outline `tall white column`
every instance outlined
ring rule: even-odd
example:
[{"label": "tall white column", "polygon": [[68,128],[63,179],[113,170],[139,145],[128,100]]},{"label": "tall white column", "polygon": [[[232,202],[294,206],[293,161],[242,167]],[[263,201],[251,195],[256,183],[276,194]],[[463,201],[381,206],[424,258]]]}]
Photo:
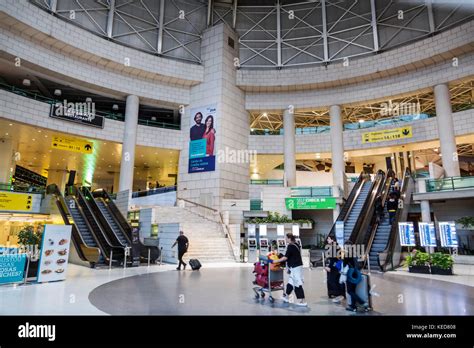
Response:
[{"label": "tall white column", "polygon": [[[431,222],[430,205],[430,204],[428,200],[427,200],[420,201],[421,218],[422,222]],[[418,179],[418,192],[421,193],[425,193],[426,191],[426,184],[425,179]],[[433,253],[435,248],[431,247],[427,247],[428,252]]]},{"label": "tall white column", "polygon": [[11,139],[0,139],[0,183],[8,183],[14,166],[13,155],[13,143]]},{"label": "tall white column", "polygon": [[442,158],[442,163],[447,177],[460,176],[460,172],[455,139],[450,94],[447,84],[441,84],[434,87],[434,91],[436,110],[436,115]]},{"label": "tall white column", "polygon": [[120,169],[119,191],[129,190],[132,191],[133,185],[134,165],[138,118],[139,102],[139,98],[134,95],[129,95],[126,100],[125,121],[125,128]]},{"label": "tall white column", "polygon": [[295,124],[293,110],[285,109],[283,113],[284,139],[284,169],[285,179],[288,187],[296,186],[296,170],[295,147]]},{"label": "tall white column", "polygon": [[[344,190],[345,170],[344,151],[343,134],[343,122],[341,114],[341,107],[338,105],[332,105],[329,110],[330,118],[331,155],[332,159],[333,187],[333,197],[339,197],[341,192]],[[340,205],[338,204],[333,212],[333,218],[336,219],[340,211]]]}]

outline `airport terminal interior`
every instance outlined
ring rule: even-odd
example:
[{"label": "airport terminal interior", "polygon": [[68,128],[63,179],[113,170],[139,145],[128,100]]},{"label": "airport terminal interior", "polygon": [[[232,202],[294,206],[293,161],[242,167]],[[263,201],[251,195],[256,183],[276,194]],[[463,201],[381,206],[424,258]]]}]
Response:
[{"label": "airport terminal interior", "polygon": [[0,1],[0,315],[310,315],[315,316],[474,315],[474,1],[412,0],[4,0]]}]

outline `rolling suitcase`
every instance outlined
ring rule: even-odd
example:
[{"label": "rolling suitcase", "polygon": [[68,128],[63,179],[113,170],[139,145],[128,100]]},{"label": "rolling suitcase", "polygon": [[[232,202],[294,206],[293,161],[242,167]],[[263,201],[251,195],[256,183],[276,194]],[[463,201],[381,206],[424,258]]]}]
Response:
[{"label": "rolling suitcase", "polygon": [[[362,273],[361,277],[362,277],[361,281],[357,284],[356,289],[356,294],[365,302],[369,304],[369,306],[368,310],[372,310],[372,304],[370,292],[370,276],[367,274]],[[351,306],[351,298],[349,294],[348,293],[346,297],[347,299],[347,304]]]},{"label": "rolling suitcase", "polygon": [[192,270],[199,270],[201,267],[201,262],[200,264],[199,260],[195,259],[190,259],[189,261],[190,267],[191,265]]}]

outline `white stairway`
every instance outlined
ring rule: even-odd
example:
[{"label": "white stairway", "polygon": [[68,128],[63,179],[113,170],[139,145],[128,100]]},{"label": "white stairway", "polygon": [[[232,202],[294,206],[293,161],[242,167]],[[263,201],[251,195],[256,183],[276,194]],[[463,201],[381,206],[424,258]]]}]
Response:
[{"label": "white stairway", "polygon": [[181,229],[189,240],[190,247],[184,258],[185,262],[194,258],[198,259],[201,263],[220,262],[235,262],[235,260],[229,242],[221,230],[218,223],[207,219],[198,215],[187,208],[175,207],[163,207],[155,208],[156,220],[159,223],[179,223]]}]

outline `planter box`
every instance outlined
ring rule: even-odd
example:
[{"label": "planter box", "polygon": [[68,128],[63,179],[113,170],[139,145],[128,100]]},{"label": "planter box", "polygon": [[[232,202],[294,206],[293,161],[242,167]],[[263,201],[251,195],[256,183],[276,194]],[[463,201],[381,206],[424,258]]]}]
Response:
[{"label": "planter box", "polygon": [[435,266],[431,266],[431,274],[444,275],[453,275],[453,273],[452,268],[446,269]]},{"label": "planter box", "polygon": [[428,266],[409,266],[409,272],[412,273],[417,273],[430,274],[430,267]]}]

